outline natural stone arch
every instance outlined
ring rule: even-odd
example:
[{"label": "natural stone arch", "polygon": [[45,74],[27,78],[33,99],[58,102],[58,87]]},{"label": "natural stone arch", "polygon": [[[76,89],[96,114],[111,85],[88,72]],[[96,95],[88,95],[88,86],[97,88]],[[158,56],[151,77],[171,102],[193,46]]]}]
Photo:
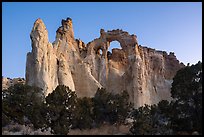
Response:
[{"label": "natural stone arch", "polygon": [[109,43],[113,41],[118,41],[120,44],[123,50],[127,50],[129,47],[133,47],[136,46],[137,42],[136,35],[129,35],[129,33],[118,29],[116,30],[115,30],[104,32],[103,36],[105,34],[106,41],[110,42]]},{"label": "natural stone arch", "polygon": [[105,32],[103,28],[102,30],[101,28],[100,33],[101,34],[99,38],[95,39],[91,42],[87,44],[88,51],[86,55],[97,54],[99,49],[103,50],[102,51],[102,55],[103,57],[107,57],[108,49],[112,41],[116,41],[119,42],[122,49],[125,53],[127,55],[131,54],[135,51],[135,47],[139,44],[137,44],[137,40],[136,35],[129,35],[129,33],[118,29],[116,30],[109,31]]}]

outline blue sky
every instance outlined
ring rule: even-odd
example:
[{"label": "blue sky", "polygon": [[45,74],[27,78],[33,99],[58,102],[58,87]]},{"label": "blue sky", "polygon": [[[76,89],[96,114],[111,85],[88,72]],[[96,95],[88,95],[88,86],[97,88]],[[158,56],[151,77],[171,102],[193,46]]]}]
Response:
[{"label": "blue sky", "polygon": [[[57,28],[61,25],[61,20],[70,17],[72,18],[75,38],[79,38],[86,43],[87,43],[98,37],[99,37],[101,28],[105,29],[105,31],[115,29],[122,29],[130,34],[136,34],[138,38],[138,43],[159,50],[170,52],[174,52],[178,59],[185,64],[189,63],[194,64],[202,60],[202,2],[177,2],[173,3],[167,2],[143,2],[84,2],[67,2],[65,3],[61,2],[57,3],[45,2],[41,3],[33,2],[20,2],[16,3],[10,2],[3,2],[2,5],[2,76],[11,78],[18,77],[25,77],[26,59],[26,54],[31,51],[31,45],[30,34],[33,24],[37,18],[41,18],[45,24],[48,31],[50,43],[54,41]],[[117,46],[117,42],[112,42],[111,46]]]}]

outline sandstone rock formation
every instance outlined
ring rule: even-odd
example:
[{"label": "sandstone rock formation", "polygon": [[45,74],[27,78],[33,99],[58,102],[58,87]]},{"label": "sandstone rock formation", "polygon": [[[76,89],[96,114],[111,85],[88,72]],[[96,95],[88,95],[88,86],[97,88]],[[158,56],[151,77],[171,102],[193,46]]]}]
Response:
[{"label": "sandstone rock formation", "polygon": [[[170,90],[172,79],[178,70],[184,66],[183,64],[178,61],[173,53],[168,54],[164,51],[159,51],[138,45],[137,39],[137,35],[130,35],[129,33],[119,29],[110,31],[100,30],[100,37],[95,39],[87,44],[86,44],[81,40],[74,38],[74,32],[71,18],[67,18],[66,20],[62,20],[61,25],[56,32],[56,40],[51,44],[48,39],[48,33],[46,27],[41,19],[37,19],[30,34],[32,42],[32,51],[27,54],[26,71],[26,83],[29,85],[37,86],[43,89],[44,95],[46,96],[54,90],[58,85],[62,84],[68,86],[71,90],[76,91],[78,97],[85,97],[83,96],[93,97],[98,88],[105,87],[109,92],[118,93],[125,90],[129,93],[131,102],[137,107],[147,104],[154,104],[163,99],[170,100]],[[111,41],[118,41],[120,44],[122,49],[112,49],[112,53],[108,51]]]},{"label": "sandstone rock formation", "polygon": [[19,84],[25,84],[25,79],[23,78],[15,78],[11,79],[11,78],[2,77],[2,91],[8,89],[9,87],[14,85],[18,83]]}]

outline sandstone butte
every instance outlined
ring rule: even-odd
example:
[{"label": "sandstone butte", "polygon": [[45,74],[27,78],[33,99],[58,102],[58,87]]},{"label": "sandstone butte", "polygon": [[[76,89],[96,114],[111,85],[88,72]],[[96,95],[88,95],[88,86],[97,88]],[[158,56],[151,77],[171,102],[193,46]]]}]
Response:
[{"label": "sandstone butte", "polygon": [[[72,21],[71,17],[61,21],[61,25],[56,32],[56,40],[51,44],[48,39],[48,32],[41,18],[36,20],[32,29],[30,36],[32,43],[32,51],[27,54],[26,67],[26,84],[39,87],[41,88],[44,95],[46,96],[54,90],[59,85],[66,85],[73,91],[75,91],[78,97],[93,97],[98,88],[102,88],[102,87],[115,94],[126,90],[129,94],[130,97],[128,101],[133,102],[135,109],[145,104],[155,104],[162,100],[171,100],[171,95],[170,91],[173,78],[178,70],[184,66],[184,64],[179,62],[172,51],[168,54],[164,51],[160,51],[139,45],[138,46],[137,35],[131,35],[127,32],[119,29],[115,30],[106,31],[103,29],[100,30],[100,37],[95,39],[87,44],[86,44],[81,40],[74,38],[74,34]],[[118,41],[120,44],[122,49],[118,49],[116,48],[112,49],[112,53],[108,51],[111,41]]]}]

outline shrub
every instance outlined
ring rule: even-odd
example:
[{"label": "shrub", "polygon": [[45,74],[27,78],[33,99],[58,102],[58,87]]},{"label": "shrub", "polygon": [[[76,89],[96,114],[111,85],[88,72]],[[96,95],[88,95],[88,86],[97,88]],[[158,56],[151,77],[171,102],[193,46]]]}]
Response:
[{"label": "shrub", "polygon": [[46,101],[47,115],[46,119],[48,122],[49,127],[51,127],[53,133],[67,135],[67,134],[72,126],[73,113],[76,108],[76,97],[77,99],[76,93],[72,91],[67,87],[63,85],[58,85],[55,90],[46,97]]}]

